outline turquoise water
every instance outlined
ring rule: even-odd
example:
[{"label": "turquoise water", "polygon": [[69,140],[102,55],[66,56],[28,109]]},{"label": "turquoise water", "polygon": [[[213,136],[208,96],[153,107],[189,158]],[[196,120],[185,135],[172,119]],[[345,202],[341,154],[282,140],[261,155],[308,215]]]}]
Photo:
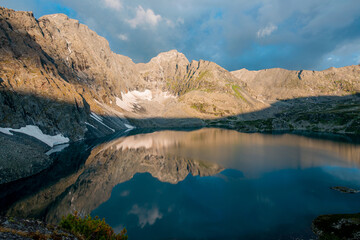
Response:
[{"label": "turquoise water", "polygon": [[276,239],[293,239],[297,238],[308,239],[312,237],[311,222],[317,215],[329,213],[351,213],[360,210],[360,199],[358,195],[348,195],[330,190],[328,186],[337,185],[359,185],[359,179],[354,178],[357,184],[352,181],[340,179],[330,173],[360,175],[359,170],[339,168],[326,169],[320,168],[313,168],[304,170],[285,169],[265,174],[260,178],[254,179],[245,179],[240,172],[233,170],[226,170],[213,177],[197,177],[189,176],[183,181],[177,184],[162,183],[147,173],[135,175],[133,179],[114,188],[110,199],[91,213],[103,217],[116,229],[126,227],[132,239]]}]

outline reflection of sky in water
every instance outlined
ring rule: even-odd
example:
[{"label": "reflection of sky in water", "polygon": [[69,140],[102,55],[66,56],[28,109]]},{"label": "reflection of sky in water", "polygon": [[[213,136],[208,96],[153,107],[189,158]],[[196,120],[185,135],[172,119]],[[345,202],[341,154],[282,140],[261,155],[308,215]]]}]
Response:
[{"label": "reflection of sky in water", "polygon": [[356,144],[284,134],[280,135],[248,134],[222,129],[201,129],[194,131],[160,131],[123,137],[103,142],[90,148],[87,144],[71,145],[58,155],[59,161],[54,167],[37,176],[14,183],[1,191],[8,195],[6,204],[1,204],[9,215],[19,214],[23,217],[32,217],[36,214],[50,222],[56,223],[65,215],[76,209],[81,213],[103,216],[118,232],[125,226],[129,231],[130,239],[235,239],[290,239],[295,236],[307,240],[312,236],[310,227],[312,219],[321,214],[358,212],[360,208],[360,194],[345,194],[329,189],[334,186],[344,186],[360,190],[360,145]]},{"label": "reflection of sky in water", "polygon": [[317,215],[335,213],[352,213],[360,210],[360,195],[343,194],[330,189],[333,186],[345,186],[360,189],[360,172],[358,168],[360,161],[360,151],[358,145],[291,135],[277,135],[247,134],[217,129],[203,129],[198,131],[188,132],[165,131],[120,138],[107,145],[122,151],[145,149],[157,155],[171,155],[211,163],[216,163],[226,169],[214,176],[202,177],[189,175],[186,179],[176,184],[162,182],[147,173],[137,174],[129,181],[119,184],[114,188],[110,199],[94,210],[91,214],[106,218],[109,223],[117,229],[121,226],[127,227],[131,239],[273,239],[312,238],[311,222]]},{"label": "reflection of sky in water", "polygon": [[311,236],[311,222],[317,215],[331,213],[351,213],[360,210],[360,195],[354,194],[345,194],[328,189],[332,186],[342,185],[359,188],[360,184],[359,179],[360,173],[358,169],[335,167],[316,167],[305,169],[282,169],[262,174],[257,178],[246,178],[239,170],[227,169],[213,177],[194,177],[190,175],[183,181],[176,184],[163,183],[154,178],[149,174],[138,174],[130,181],[120,184],[114,188],[110,199],[92,212],[92,215],[98,215],[105,218],[113,227],[126,226],[131,239],[177,239],[222,238],[232,239],[238,237],[246,239],[278,239],[282,236],[285,240],[294,236],[307,238]]}]

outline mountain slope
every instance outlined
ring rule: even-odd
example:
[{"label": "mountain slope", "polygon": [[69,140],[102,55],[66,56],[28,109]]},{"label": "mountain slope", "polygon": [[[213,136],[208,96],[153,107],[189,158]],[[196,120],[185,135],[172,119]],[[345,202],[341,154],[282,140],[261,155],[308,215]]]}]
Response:
[{"label": "mountain slope", "polygon": [[[31,12],[21,12],[0,8],[0,31],[1,45],[0,70],[1,88],[0,101],[2,105],[0,112],[0,127],[19,128],[28,125],[36,125],[46,134],[52,135],[61,134],[75,141],[86,137],[96,137],[106,135],[118,130],[130,127],[130,121],[141,127],[155,126],[160,127],[204,125],[202,121],[195,119],[230,115],[252,110],[258,103],[242,87],[242,83],[225,70],[214,63],[203,61],[189,63],[185,56],[175,51],[160,54],[146,64],[134,64],[130,58],[113,53],[110,49],[108,42],[84,25],[62,14],[49,15],[36,20]],[[157,121],[166,118],[179,119],[179,121]]]},{"label": "mountain slope", "polygon": [[[64,45],[60,46],[63,42],[67,44],[65,39],[57,38],[56,33],[61,34],[62,30],[50,31],[56,26],[57,21],[48,22],[46,17],[38,22],[30,12],[17,12],[2,8],[0,8],[0,32],[1,44],[0,69],[1,89],[0,100],[2,104],[0,117],[1,127],[18,128],[27,125],[37,125],[44,133],[52,135],[61,133],[73,140],[78,140],[84,137],[87,131],[87,123],[97,127],[91,136],[110,134],[116,129],[121,129],[125,128],[122,121],[113,121],[109,120],[105,123],[100,122],[90,112],[105,115],[106,111],[98,106],[95,96],[99,98],[104,98],[102,92],[106,92],[106,82],[102,84],[96,84],[100,79],[97,75],[93,78],[86,77],[99,70],[88,69],[83,60],[89,56],[70,62],[70,58],[61,55],[70,50]],[[69,25],[64,24],[64,29],[76,25],[76,22],[69,20]],[[90,35],[94,33],[84,27]],[[67,20],[61,16],[55,19]],[[82,41],[86,41],[85,33]],[[76,59],[76,51],[72,52]],[[105,39],[102,43],[106,48]],[[95,56],[89,59],[96,59]],[[97,62],[94,66],[98,66]]]},{"label": "mountain slope", "polygon": [[329,95],[336,96],[340,96],[352,94],[360,91],[360,65],[356,65],[339,68],[332,68],[322,71],[311,71],[307,70],[293,71],[278,68],[261,70],[259,71],[250,71],[246,69],[242,69],[237,71],[233,71],[232,74],[246,83],[259,100],[268,101],[274,101],[284,99],[290,99],[304,97]]},{"label": "mountain slope", "polygon": [[[327,114],[342,105],[356,102],[356,95],[350,95],[360,91],[360,66],[354,66],[317,72],[311,71],[289,71],[281,69],[250,71],[244,69],[231,73],[213,62],[203,60],[190,62],[183,54],[174,50],[160,54],[147,63],[136,64],[129,58],[112,52],[107,41],[86,26],[62,14],[50,15],[35,19],[31,12],[20,12],[0,7],[0,132],[9,133],[8,128],[19,128],[31,125],[39,127],[43,134],[52,136],[61,134],[72,141],[103,136],[133,127],[188,127],[212,125],[229,127],[240,126],[240,130],[264,130],[264,127],[255,127],[247,121],[272,119],[277,123],[271,124],[271,130],[305,129],[299,125],[285,123],[294,120],[278,117],[282,114],[298,112],[309,114],[320,109],[326,109]],[[356,129],[344,127],[356,125],[357,121],[358,105],[351,104],[347,118],[341,124],[344,132],[354,133]],[[333,102],[324,96],[336,96],[349,95],[343,99]],[[314,101],[307,103],[303,97],[316,97]],[[322,131],[332,131],[332,127],[318,129]],[[307,116],[302,118],[309,122],[314,121]],[[338,116],[333,114],[331,120],[336,125],[333,120]],[[323,105],[313,104],[324,101]],[[355,110],[355,118],[351,115]]]}]

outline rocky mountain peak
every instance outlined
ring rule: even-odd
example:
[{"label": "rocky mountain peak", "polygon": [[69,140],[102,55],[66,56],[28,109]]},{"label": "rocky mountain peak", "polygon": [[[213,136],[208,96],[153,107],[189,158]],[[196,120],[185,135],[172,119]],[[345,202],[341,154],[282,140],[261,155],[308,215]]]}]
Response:
[{"label": "rocky mountain peak", "polygon": [[170,63],[175,63],[179,65],[188,65],[189,63],[188,59],[186,57],[183,53],[181,53],[176,50],[171,50],[167,52],[163,52],[159,54],[155,57],[150,60],[150,63],[154,63],[161,64],[161,65],[165,63],[169,64]]},{"label": "rocky mountain peak", "polygon": [[79,21],[74,19],[70,19],[67,15],[60,13],[56,13],[58,14],[53,14],[45,15],[41,17],[38,19],[39,21],[45,19],[53,19],[53,21],[62,21],[60,22],[68,21],[79,22]]},{"label": "rocky mountain peak", "polygon": [[20,16],[34,17],[33,14],[33,12],[29,11],[17,11],[10,9],[5,8],[0,6],[0,16],[5,19],[15,17],[13,16],[22,17]]},{"label": "rocky mountain peak", "polygon": [[[146,63],[135,64],[131,59],[111,51],[108,41],[83,24],[62,14],[54,14],[35,19],[31,12],[20,12],[0,7],[0,128],[19,128],[31,125],[39,127],[45,134],[53,136],[61,133],[72,140],[78,140],[88,136],[102,136],[127,127],[130,123],[136,126],[165,126],[165,123],[179,127],[180,122],[184,127],[187,123],[195,124],[191,119],[196,119],[196,124],[203,125],[205,119],[239,115],[268,107],[268,103],[281,99],[316,95],[357,93],[359,89],[360,66],[353,66],[320,72],[308,71],[289,71],[281,69],[273,69],[258,71],[249,71],[245,69],[231,73],[215,63],[202,60],[189,62],[185,55],[175,50],[161,53]],[[186,119],[177,123],[172,119]]]}]

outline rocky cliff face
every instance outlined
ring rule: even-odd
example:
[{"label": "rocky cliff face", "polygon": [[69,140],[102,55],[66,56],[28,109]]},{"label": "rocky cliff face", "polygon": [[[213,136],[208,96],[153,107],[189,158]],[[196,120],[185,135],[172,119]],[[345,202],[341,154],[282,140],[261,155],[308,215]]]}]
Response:
[{"label": "rocky cliff face", "polygon": [[[330,69],[322,72],[304,71],[289,71],[281,69],[272,69],[252,72],[244,69],[231,73],[214,63],[202,60],[189,62],[185,56],[175,50],[160,54],[147,63],[135,64],[130,58],[113,53],[110,49],[108,42],[84,25],[62,14],[49,15],[36,20],[31,12],[19,12],[0,7],[0,128],[18,128],[30,125],[38,126],[43,133],[51,136],[61,134],[73,141],[89,137],[97,137],[107,135],[119,130],[129,128],[133,125],[140,127],[165,127],[202,126],[210,123],[203,119],[211,119],[210,125],[219,125],[234,126],[233,122],[222,118],[234,116],[242,121],[272,117],[280,112],[288,111],[284,108],[274,107],[274,102],[279,100],[322,95],[334,95],[338,96],[360,92],[359,80],[360,66],[354,66],[338,69]],[[263,110],[268,108],[272,109],[264,114]]]},{"label": "rocky cliff face", "polygon": [[[279,68],[256,71],[250,71],[243,69],[231,73],[249,86],[251,94],[258,100],[272,105],[270,107],[254,113],[252,117],[246,116],[223,119],[222,121],[225,125],[230,126],[242,131],[272,131],[280,130],[291,131],[296,130],[318,132],[348,133],[357,135],[360,134],[360,65],[337,68],[332,68],[322,71],[309,71],[305,70],[297,71],[291,71]],[[209,124],[219,124],[216,121]]]},{"label": "rocky cliff face", "polygon": [[[107,101],[107,94],[112,89],[126,88],[126,77],[132,78],[137,75],[130,73],[126,75],[127,71],[132,71],[130,66],[122,75],[123,81],[115,81],[120,69],[111,69],[119,62],[132,62],[128,59],[111,53],[106,41],[84,26],[79,24],[63,15],[49,16],[36,20],[30,12],[17,12],[2,8],[0,8],[0,35],[1,41],[0,80],[1,88],[0,101],[2,105],[0,112],[1,127],[19,128],[29,124],[39,126],[41,130],[47,134],[53,135],[61,133],[67,136],[72,140],[82,139],[88,131],[87,123],[93,127],[91,136],[104,135],[111,133],[115,130],[125,128],[123,122],[119,120],[121,116],[109,119],[99,119],[90,113],[106,116],[119,115],[108,109],[103,109],[96,100]],[[105,55],[113,59],[112,64],[106,67]],[[112,73],[107,77],[106,73]]]},{"label": "rocky cliff face", "polygon": [[[227,71],[214,63],[203,61],[189,63],[185,56],[175,50],[160,54],[146,64],[135,64],[127,57],[116,54],[110,50],[108,42],[84,25],[62,14],[44,16],[37,20],[30,12],[18,12],[0,7],[1,35],[0,83],[1,87],[0,101],[2,105],[0,116],[0,127],[19,128],[28,125],[36,125],[46,134],[54,135],[60,133],[72,140],[78,140],[86,136],[93,137],[109,134],[120,129],[124,129],[130,124],[127,119],[139,126],[186,126],[203,125],[199,120],[190,120],[193,118],[226,116],[252,110],[259,103],[243,90],[243,83]],[[180,120],[168,122],[158,120],[168,118]]]}]

